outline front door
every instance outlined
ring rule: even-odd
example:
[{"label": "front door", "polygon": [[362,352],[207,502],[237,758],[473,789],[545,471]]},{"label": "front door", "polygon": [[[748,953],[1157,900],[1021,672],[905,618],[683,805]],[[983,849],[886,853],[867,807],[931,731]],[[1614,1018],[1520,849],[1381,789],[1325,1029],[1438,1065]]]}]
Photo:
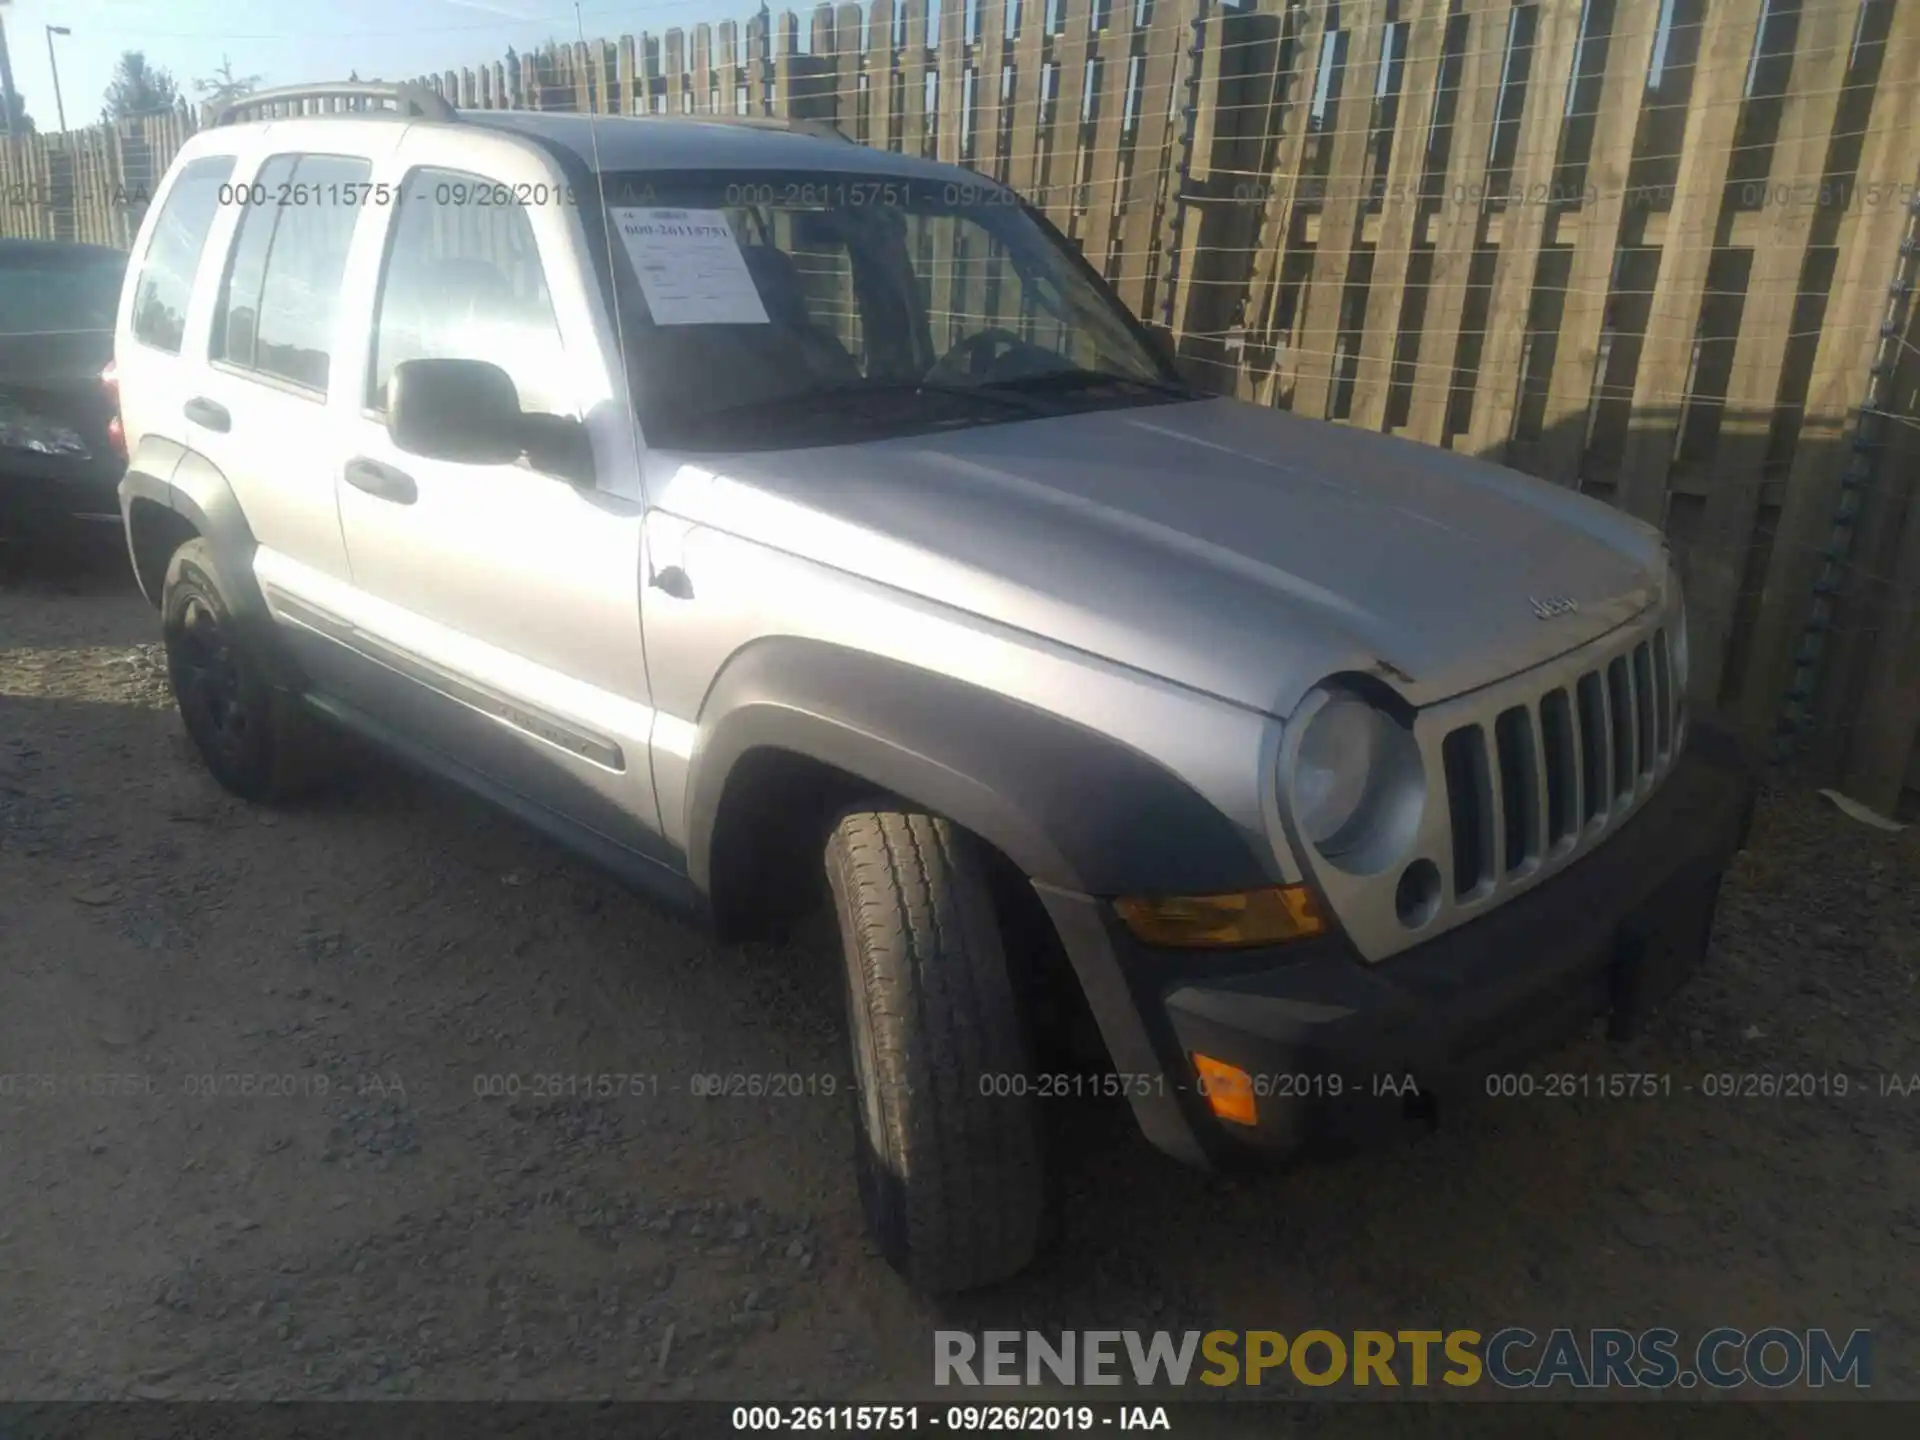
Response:
[{"label": "front door", "polygon": [[662,858],[647,747],[651,719],[640,623],[641,505],[616,476],[578,482],[541,472],[528,462],[468,465],[406,454],[394,445],[385,423],[388,382],[396,363],[425,358],[483,359],[508,371],[525,411],[580,417],[581,373],[600,363],[576,274],[562,288],[549,283],[556,270],[573,267],[569,213],[499,203],[498,197],[551,181],[532,154],[502,144],[494,150],[485,179],[438,162],[443,135],[411,132],[395,161],[401,172],[356,413],[340,456],[337,492],[352,580],[346,641],[372,660],[345,697],[403,739],[476,774],[511,799],[640,855]]}]

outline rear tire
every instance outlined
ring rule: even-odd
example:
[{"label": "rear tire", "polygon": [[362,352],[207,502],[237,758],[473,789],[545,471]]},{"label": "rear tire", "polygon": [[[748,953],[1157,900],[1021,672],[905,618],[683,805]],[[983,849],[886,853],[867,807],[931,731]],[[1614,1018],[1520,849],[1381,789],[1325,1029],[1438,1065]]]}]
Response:
[{"label": "rear tire", "polygon": [[931,1295],[969,1290],[1008,1278],[1030,1263],[1041,1244],[1045,1199],[1037,1116],[1028,1093],[1029,1048],[985,874],[966,836],[944,819],[912,812],[865,811],[844,815],[829,838],[824,860],[841,933],[855,1074],[857,1170],[867,1223],[885,1258],[916,1288]]},{"label": "rear tire", "polygon": [[185,728],[210,773],[227,790],[254,803],[277,803],[313,787],[327,772],[328,739],[294,696],[270,682],[271,670],[254,636],[236,622],[210,542],[198,537],[182,545],[170,558],[162,598],[163,635],[170,681]]}]

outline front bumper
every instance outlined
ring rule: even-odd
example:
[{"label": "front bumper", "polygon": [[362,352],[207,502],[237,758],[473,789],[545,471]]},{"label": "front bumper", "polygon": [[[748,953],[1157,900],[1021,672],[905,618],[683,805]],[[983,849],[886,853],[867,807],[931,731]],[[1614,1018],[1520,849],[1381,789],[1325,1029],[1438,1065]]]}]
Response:
[{"label": "front bumper", "polygon": [[[1571,868],[1480,918],[1377,964],[1368,964],[1339,936],[1283,948],[1203,956],[1152,950],[1133,939],[1103,900],[1039,886],[1146,1136],[1161,1148],[1189,1162],[1213,1167],[1256,1155],[1280,1156],[1318,1142],[1361,1142],[1402,1128],[1454,1099],[1483,1091],[1486,1075],[1523,1065],[1605,1014],[1621,1036],[1690,975],[1705,950],[1722,873],[1747,836],[1755,793],[1754,771],[1730,735],[1696,722],[1685,753],[1658,792],[1612,836]],[[1195,1051],[1226,1062],[1255,1076],[1257,1124],[1245,1126],[1216,1119],[1194,1080]]]}]

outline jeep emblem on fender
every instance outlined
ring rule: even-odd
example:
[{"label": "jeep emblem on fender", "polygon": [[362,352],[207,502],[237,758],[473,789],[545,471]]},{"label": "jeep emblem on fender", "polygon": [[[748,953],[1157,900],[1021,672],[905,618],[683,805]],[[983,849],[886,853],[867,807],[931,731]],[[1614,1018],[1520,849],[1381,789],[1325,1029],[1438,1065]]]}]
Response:
[{"label": "jeep emblem on fender", "polygon": [[1543,598],[1531,598],[1532,609],[1538,619],[1544,620],[1565,614],[1575,613],[1578,609],[1577,601],[1569,596],[1562,595]]}]

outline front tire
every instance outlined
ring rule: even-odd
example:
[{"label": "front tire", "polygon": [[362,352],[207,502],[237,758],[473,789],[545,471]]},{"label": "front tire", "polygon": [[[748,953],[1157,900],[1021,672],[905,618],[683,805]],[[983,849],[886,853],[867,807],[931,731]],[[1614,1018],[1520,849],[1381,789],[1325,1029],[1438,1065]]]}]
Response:
[{"label": "front tire", "polygon": [[1027,1087],[1029,1048],[985,874],[968,838],[947,820],[921,813],[874,810],[845,814],[830,836],[824,857],[842,940],[855,1075],[857,1169],[866,1221],[885,1258],[916,1288],[931,1295],[959,1292],[1006,1279],[1026,1267],[1040,1247],[1045,1203],[1038,1125]]},{"label": "front tire", "polygon": [[273,685],[259,641],[238,625],[223,586],[212,546],[201,537],[184,543],[170,558],[162,598],[163,637],[170,681],[185,728],[210,773],[226,790],[255,803],[278,802],[312,786],[320,777],[323,742],[296,697]]}]

